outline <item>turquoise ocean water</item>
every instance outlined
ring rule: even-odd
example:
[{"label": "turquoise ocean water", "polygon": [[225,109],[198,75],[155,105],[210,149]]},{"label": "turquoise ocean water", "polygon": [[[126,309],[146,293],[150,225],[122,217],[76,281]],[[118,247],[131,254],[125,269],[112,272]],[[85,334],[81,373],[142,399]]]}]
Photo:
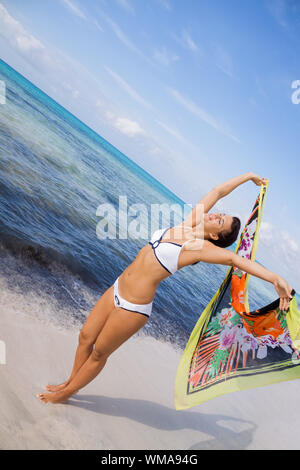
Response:
[{"label": "turquoise ocean water", "polygon": [[[184,202],[112,145],[0,59],[0,79],[6,84],[6,103],[0,106],[0,266],[12,289],[50,295],[58,305],[68,306],[69,314],[82,323],[95,301],[133,259],[147,240],[142,238],[114,239],[99,239],[96,231],[100,218],[97,214],[97,208],[103,204],[109,204],[118,211],[119,196],[126,196],[128,208],[135,204],[142,204],[144,227],[139,227],[150,237],[150,217],[152,204],[176,204],[178,208],[183,207]],[[196,321],[222,281],[227,271],[226,267],[200,263],[183,269],[161,283],[155,297],[153,314],[144,329],[145,333],[183,347]],[[256,279],[250,279],[250,307],[259,307],[277,298],[273,287]],[[173,221],[180,220],[176,214]]]}]

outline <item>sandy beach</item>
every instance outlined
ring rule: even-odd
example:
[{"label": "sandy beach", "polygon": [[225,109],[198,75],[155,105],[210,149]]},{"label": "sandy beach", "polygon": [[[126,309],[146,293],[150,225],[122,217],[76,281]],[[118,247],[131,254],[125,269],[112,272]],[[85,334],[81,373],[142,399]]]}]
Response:
[{"label": "sandy beach", "polygon": [[[226,395],[188,410],[176,411],[173,403],[174,381],[181,352],[169,344],[141,335],[132,338],[113,354],[103,372],[91,383],[65,404],[55,405],[41,403],[36,396],[47,383],[59,383],[67,377],[72,365],[78,336],[78,328],[63,329],[53,322],[47,313],[46,298],[17,293],[6,284],[6,280],[2,278],[0,283],[1,291],[0,339],[6,343],[6,363],[0,365],[1,380],[0,393],[0,449],[92,449],[103,450],[160,449],[164,450],[245,449],[300,449],[300,422],[295,418],[298,413],[299,380],[285,382],[265,387]],[[44,315],[40,317],[32,315],[39,309]]]}]

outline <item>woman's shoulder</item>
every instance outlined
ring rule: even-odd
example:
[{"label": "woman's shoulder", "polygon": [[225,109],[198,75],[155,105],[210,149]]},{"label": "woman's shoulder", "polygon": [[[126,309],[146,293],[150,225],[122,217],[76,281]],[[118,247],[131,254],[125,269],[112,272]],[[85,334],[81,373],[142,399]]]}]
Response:
[{"label": "woman's shoulder", "polygon": [[185,249],[186,251],[191,250],[204,251],[208,250],[212,247],[214,246],[210,241],[203,239],[190,239],[192,240],[188,240],[184,243]]}]

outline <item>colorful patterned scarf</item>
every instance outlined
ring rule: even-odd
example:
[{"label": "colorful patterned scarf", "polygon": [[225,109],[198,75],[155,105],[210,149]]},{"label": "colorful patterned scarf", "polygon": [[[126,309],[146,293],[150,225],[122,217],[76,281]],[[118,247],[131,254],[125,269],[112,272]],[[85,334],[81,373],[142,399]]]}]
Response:
[{"label": "colorful patterned scarf", "polygon": [[[300,378],[300,315],[293,290],[288,312],[280,311],[278,299],[266,306],[254,311],[249,312],[248,293],[249,274],[240,270],[236,267],[230,267],[222,284],[200,317],[191,335],[180,361],[175,382],[175,409],[185,409],[230,392],[263,386],[277,382]],[[259,229],[268,185],[262,187],[251,214],[243,230],[235,251],[238,255],[254,260],[256,255]]]}]

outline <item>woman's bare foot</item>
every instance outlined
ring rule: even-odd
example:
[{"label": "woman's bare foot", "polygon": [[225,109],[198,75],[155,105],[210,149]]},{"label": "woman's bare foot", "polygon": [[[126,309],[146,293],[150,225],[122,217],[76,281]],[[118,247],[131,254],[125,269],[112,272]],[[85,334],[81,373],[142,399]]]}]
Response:
[{"label": "woman's bare foot", "polygon": [[60,403],[65,403],[72,395],[73,394],[64,390],[48,393],[41,393],[37,395],[41,402],[46,403],[50,402],[51,403],[55,404]]},{"label": "woman's bare foot", "polygon": [[69,383],[69,381],[66,381],[58,385],[47,385],[45,388],[47,391],[54,392],[60,391],[64,389]]}]

